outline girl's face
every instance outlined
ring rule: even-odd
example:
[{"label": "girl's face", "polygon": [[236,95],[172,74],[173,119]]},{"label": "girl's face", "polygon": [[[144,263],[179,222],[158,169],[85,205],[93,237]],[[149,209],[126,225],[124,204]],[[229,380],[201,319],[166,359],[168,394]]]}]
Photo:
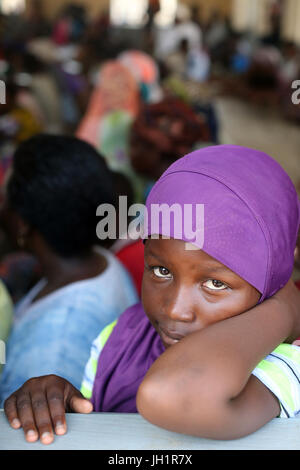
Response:
[{"label": "girl's face", "polygon": [[174,344],[184,337],[191,333],[202,329],[209,325],[245,312],[257,304],[261,295],[256,289],[228,268],[201,250],[186,250],[184,241],[172,239],[160,239],[147,239],[145,246],[145,266],[142,289],[142,300],[145,311],[150,321],[160,336],[166,348]]}]

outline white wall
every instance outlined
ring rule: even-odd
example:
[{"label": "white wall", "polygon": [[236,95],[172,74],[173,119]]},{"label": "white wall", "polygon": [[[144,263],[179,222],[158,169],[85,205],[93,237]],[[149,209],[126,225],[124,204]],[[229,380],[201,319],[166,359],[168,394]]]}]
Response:
[{"label": "white wall", "polygon": [[283,19],[282,26],[282,34],[284,39],[295,41],[296,43],[300,45],[300,0],[285,0],[285,6]]},{"label": "white wall", "polygon": [[270,25],[269,21],[268,12],[270,5],[270,0],[233,0],[232,11],[231,20],[232,18],[232,24],[235,30],[241,32],[246,31],[250,31],[259,35],[266,35],[270,30]]}]

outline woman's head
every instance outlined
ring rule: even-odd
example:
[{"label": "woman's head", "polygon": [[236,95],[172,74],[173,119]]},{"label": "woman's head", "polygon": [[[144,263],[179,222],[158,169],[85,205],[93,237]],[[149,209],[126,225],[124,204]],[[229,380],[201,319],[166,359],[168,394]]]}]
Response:
[{"label": "woman's head", "polygon": [[[216,146],[196,151],[177,161],[167,170],[153,188],[147,200],[148,221],[146,225],[145,270],[143,285],[143,302],[145,310],[154,326],[160,325],[180,336],[220,320],[243,312],[272,295],[289,280],[293,267],[293,258],[300,218],[298,197],[291,180],[277,163],[264,153],[237,146]],[[155,206],[162,204],[181,209],[181,217],[178,221],[178,210],[166,225],[162,217],[154,227],[152,217]],[[194,230],[200,226],[195,207],[203,204],[204,211],[199,213],[203,219],[201,244],[187,236],[185,230],[186,225],[190,225]],[[199,249],[188,251],[186,242],[191,242]],[[192,205],[193,212],[185,211],[187,205]],[[160,235],[159,239],[148,238],[154,234]],[[161,236],[170,236],[169,241]]]},{"label": "woman's head", "polygon": [[188,105],[175,98],[168,98],[163,101],[158,103],[144,105],[134,122],[131,130],[130,143],[130,153],[131,163],[136,172],[149,178],[158,179],[169,165],[176,160],[182,155],[190,151],[197,143],[210,140],[210,134],[205,123],[200,119]]},{"label": "woman's head", "polygon": [[96,240],[96,210],[99,204],[106,203],[115,204],[113,183],[111,174],[104,160],[92,146],[74,137],[46,135],[40,134],[22,143],[16,151],[14,156],[12,170],[7,183],[5,199],[5,218],[12,237],[16,239],[21,236],[30,237],[33,232],[43,238],[53,252],[62,257],[72,257],[81,256],[88,252]]}]

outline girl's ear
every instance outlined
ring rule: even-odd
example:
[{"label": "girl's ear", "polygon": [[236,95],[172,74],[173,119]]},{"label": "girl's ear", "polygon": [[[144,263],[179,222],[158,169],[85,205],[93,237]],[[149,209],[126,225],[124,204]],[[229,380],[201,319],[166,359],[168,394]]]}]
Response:
[{"label": "girl's ear", "polygon": [[16,219],[16,240],[18,245],[21,249],[25,248],[28,244],[28,240],[31,234],[32,230],[29,224],[22,219],[18,214],[15,215]]},{"label": "girl's ear", "polygon": [[0,225],[7,237],[9,242],[12,243],[13,247],[18,248],[24,249],[27,244],[32,231],[32,227],[14,210],[10,208],[6,207],[0,212]]}]

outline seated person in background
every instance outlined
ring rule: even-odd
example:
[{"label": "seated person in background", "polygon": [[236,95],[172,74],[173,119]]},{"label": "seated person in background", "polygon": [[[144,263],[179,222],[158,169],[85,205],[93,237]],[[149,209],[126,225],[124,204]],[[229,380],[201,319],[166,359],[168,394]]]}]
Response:
[{"label": "seated person in background", "polygon": [[14,155],[12,171],[8,178],[0,220],[4,228],[20,248],[33,254],[41,266],[43,277],[16,306],[13,329],[7,343],[7,356],[0,383],[0,402],[27,379],[42,374],[55,373],[69,379],[74,386],[80,387],[85,365],[89,356],[91,345],[99,330],[115,319],[128,307],[137,301],[137,295],[130,276],[113,254],[103,247],[96,247],[96,210],[99,204],[106,203],[115,204],[115,194],[112,176],[104,160],[92,146],[73,137],[38,135],[20,145]]},{"label": "seated person in background", "polygon": [[11,80],[7,80],[5,89],[6,93],[6,103],[0,105],[0,183],[2,184],[3,179],[7,169],[10,167],[13,153],[18,145],[22,142],[38,133],[43,131],[41,124],[37,119],[32,112],[27,109],[18,102],[19,87]]},{"label": "seated person in background", "polygon": [[185,39],[183,39],[180,44],[178,50],[168,56],[165,61],[170,73],[184,80],[193,80],[200,83],[208,79],[210,71],[210,60],[209,56],[205,51],[201,49],[200,45],[194,45],[194,47],[189,47],[189,42]]},{"label": "seated person in background", "polygon": [[202,144],[210,141],[210,133],[206,120],[196,115],[192,108],[181,100],[173,97],[169,97],[158,103],[144,105],[134,122],[131,130],[130,153],[131,164],[135,171],[149,180],[156,181],[167,168],[172,163],[182,155],[191,151],[195,148]]},{"label": "seated person in background", "polygon": [[[20,301],[37,282],[41,279],[42,275],[39,264],[35,257],[26,252],[19,250],[17,250],[9,244],[8,248],[13,250],[10,252],[6,252],[1,259],[0,268],[0,279],[6,287],[14,304]],[[6,236],[5,243],[7,240]]]},{"label": "seated person in background", "polygon": [[[139,412],[151,422],[169,430],[213,439],[235,439],[254,432],[275,417],[300,417],[300,348],[292,344],[300,335],[299,292],[290,279],[293,270],[294,252],[300,220],[299,201],[291,180],[278,164],[263,152],[238,146],[222,145],[198,150],[175,162],[156,183],[147,199],[148,222],[145,227],[145,267],[142,290],[142,302],[127,309],[117,321],[107,326],[93,344],[82,387],[83,396],[67,380],[53,375],[31,379],[7,399],[4,406],[9,421],[13,428],[23,427],[27,440],[32,442],[40,438],[43,443],[53,442],[53,429],[58,434],[66,433],[65,410],[80,412]],[[167,214],[163,222],[152,218],[156,204],[177,205],[182,209],[178,217]],[[199,220],[197,204],[204,204],[204,226]],[[193,228],[191,233],[186,233],[186,224]],[[187,203],[193,209],[185,213]],[[200,240],[196,235],[200,230]]]}]

